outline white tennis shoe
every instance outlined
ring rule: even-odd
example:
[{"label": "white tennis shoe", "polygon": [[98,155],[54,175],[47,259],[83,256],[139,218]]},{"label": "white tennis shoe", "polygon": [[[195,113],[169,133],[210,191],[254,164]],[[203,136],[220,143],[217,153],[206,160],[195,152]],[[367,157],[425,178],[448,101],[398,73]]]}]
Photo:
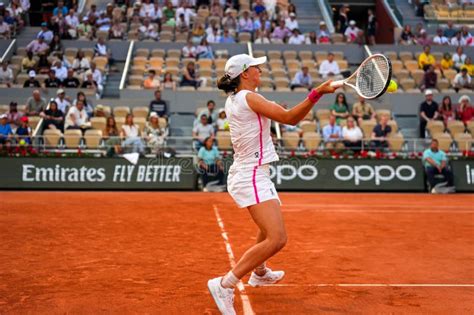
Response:
[{"label": "white tennis shoe", "polygon": [[253,272],[252,273],[249,279],[248,284],[253,287],[257,287],[270,284],[274,284],[278,282],[284,277],[285,273],[284,271],[273,271],[269,268],[267,266],[266,271],[266,272],[263,276],[259,276]]},{"label": "white tennis shoe", "polygon": [[236,313],[234,309],[234,289],[230,288],[222,288],[221,281],[222,277],[218,277],[208,281],[208,288],[221,314],[226,315],[235,315]]}]

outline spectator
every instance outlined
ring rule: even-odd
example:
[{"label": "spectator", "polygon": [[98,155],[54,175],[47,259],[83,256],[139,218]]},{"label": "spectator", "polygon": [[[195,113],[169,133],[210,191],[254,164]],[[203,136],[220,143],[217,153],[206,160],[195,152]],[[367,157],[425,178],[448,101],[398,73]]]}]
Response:
[{"label": "spectator", "polygon": [[461,35],[466,44],[466,45],[470,45],[472,42],[472,36],[469,31],[469,27],[467,25],[463,25],[461,28]]},{"label": "spectator", "polygon": [[374,13],[372,9],[370,9],[369,8],[368,13],[367,33],[367,34],[369,45],[374,45],[376,44],[375,40],[377,25],[378,25],[377,20]]},{"label": "spectator", "polygon": [[457,92],[461,89],[465,88],[466,89],[472,89],[473,87],[472,80],[470,76],[469,76],[467,72],[467,68],[462,68],[461,72],[457,74],[456,75],[453,80],[453,87],[456,91]]},{"label": "spectator", "polygon": [[295,75],[292,82],[291,83],[291,89],[293,90],[294,88],[301,87],[307,88],[308,90],[312,89],[313,86],[312,79],[311,75],[309,73],[309,69],[307,66],[303,66],[301,71],[298,71]]},{"label": "spectator", "polygon": [[42,36],[37,39],[36,39],[31,42],[26,46],[26,50],[29,52],[32,52],[33,54],[46,53],[49,49],[49,47],[47,43],[45,42],[43,37]]},{"label": "spectator", "polygon": [[88,15],[82,18],[82,22],[77,26],[77,35],[79,39],[92,40],[94,36],[94,27],[90,24]]},{"label": "spectator", "polygon": [[433,44],[436,45],[449,45],[449,40],[445,35],[444,37],[443,30],[440,28],[437,29],[437,34],[433,39]]},{"label": "spectator", "polygon": [[65,90],[63,89],[58,89],[56,95],[55,101],[57,105],[59,110],[64,113],[67,113],[69,110],[71,106],[71,104],[69,98],[66,97]]},{"label": "spectator", "polygon": [[473,77],[474,75],[474,65],[472,63],[472,58],[470,57],[466,57],[464,65],[461,66],[461,70],[464,69],[466,69],[469,76]]},{"label": "spectator", "polygon": [[212,48],[209,44],[206,38],[203,38],[198,46],[196,50],[197,58],[200,59],[214,59],[214,54]]},{"label": "spectator", "polygon": [[266,11],[266,8],[263,2],[263,0],[256,0],[256,1],[253,6],[253,9],[256,15],[260,15],[262,13]]},{"label": "spectator", "polygon": [[460,120],[466,125],[471,121],[474,119],[474,109],[470,104],[471,100],[469,96],[465,95],[462,95],[459,100],[459,104],[458,108],[456,112],[457,119]]},{"label": "spectator", "polygon": [[152,20],[156,19],[157,13],[155,10],[155,7],[153,3],[150,3],[150,0],[143,0],[140,10],[140,17],[145,20],[147,19]]},{"label": "spectator", "polygon": [[55,34],[50,44],[49,45],[49,52],[53,54],[57,53],[58,52],[62,52],[64,49],[59,35],[57,34]]},{"label": "spectator", "polygon": [[62,131],[63,131],[64,127],[64,113],[60,110],[59,109],[57,104],[54,100],[49,103],[49,108],[44,111],[40,113],[40,115],[44,120],[44,125],[49,129],[58,129]]},{"label": "spectator", "polygon": [[145,89],[158,89],[160,86],[160,82],[159,78],[156,77],[156,73],[155,70],[149,70],[148,72],[148,76],[145,80],[143,85]]},{"label": "spectator", "polygon": [[103,138],[105,142],[105,146],[107,150],[107,156],[111,157],[115,154],[120,154],[121,150],[121,143],[120,134],[117,127],[115,119],[113,116],[109,116],[106,121],[106,125],[103,131]]},{"label": "spectator", "polygon": [[218,118],[216,122],[218,132],[219,131],[229,131],[229,124],[228,120],[226,116],[226,113],[224,108],[220,108],[218,114]]},{"label": "spectator", "polygon": [[48,29],[48,25],[46,22],[42,22],[41,25],[41,31],[39,31],[36,37],[38,39],[42,36],[44,40],[48,45],[52,42],[54,35],[52,31]]},{"label": "spectator", "polygon": [[0,15],[0,39],[10,39],[11,35],[11,32],[10,25],[8,24],[4,21],[4,17]]},{"label": "spectator", "polygon": [[80,49],[79,49],[73,62],[72,68],[79,74],[85,72],[90,69],[90,64],[89,59],[85,57],[84,52]]},{"label": "spectator", "polygon": [[449,39],[455,36],[457,32],[457,31],[454,27],[454,25],[453,20],[448,20],[447,23],[447,28],[444,30],[443,35],[447,38]]},{"label": "spectator", "polygon": [[163,89],[172,89],[173,91],[176,90],[176,83],[173,78],[172,74],[170,72],[166,72],[164,76],[164,77],[162,85]]},{"label": "spectator", "polygon": [[103,79],[101,71],[98,69],[97,68],[96,64],[93,60],[90,64],[90,68],[89,70],[92,74],[93,75],[93,79],[98,85],[100,90],[102,90],[103,84]]},{"label": "spectator", "polygon": [[299,45],[305,43],[305,38],[297,28],[295,28],[294,30],[293,28],[292,34],[289,39],[288,42],[288,44],[295,44]]},{"label": "spectator", "polygon": [[189,30],[189,23],[186,22],[184,14],[180,14],[178,18],[176,24],[176,31],[179,33],[187,33]]},{"label": "spectator", "polygon": [[342,75],[340,75],[340,70],[338,65],[336,61],[334,61],[334,55],[332,52],[328,52],[328,59],[323,61],[320,65],[319,72],[324,80],[330,78],[334,80],[338,79],[342,79]]},{"label": "spectator", "polygon": [[458,47],[462,46],[466,46],[466,40],[462,37],[462,33],[459,31],[458,31],[455,36],[451,38],[450,43],[451,46],[455,46]]},{"label": "spectator", "polygon": [[205,114],[201,114],[203,115],[200,115],[200,121],[194,126],[193,131],[194,146],[196,150],[199,150],[204,144],[205,139],[209,137],[214,137],[214,127],[210,124],[208,122],[208,118]]},{"label": "spectator", "polygon": [[144,145],[141,138],[141,133],[138,125],[134,124],[133,117],[131,113],[126,115],[125,123],[122,127],[121,135],[124,139],[123,146],[124,148],[131,149],[131,152],[135,152],[137,153],[144,154],[145,150]]},{"label": "spectator", "polygon": [[213,28],[212,33],[212,34],[207,35],[207,41],[212,44],[220,43],[221,39],[221,36],[219,34],[219,30],[217,28]]},{"label": "spectator", "polygon": [[415,37],[412,32],[411,30],[411,26],[409,25],[405,25],[400,37],[399,43],[405,45],[410,45],[414,43]]},{"label": "spectator", "polygon": [[330,106],[331,115],[335,117],[336,117],[337,123],[338,125],[341,124],[341,121],[345,121],[349,116],[349,107],[347,103],[346,98],[344,93],[338,93],[336,96],[334,104]]},{"label": "spectator", "polygon": [[171,1],[167,1],[165,7],[165,8],[163,11],[163,16],[166,20],[167,21],[172,19],[175,20],[175,18],[176,14],[172,4]]},{"label": "spectator", "polygon": [[202,23],[195,23],[191,34],[191,39],[194,44],[199,44],[204,37],[205,39],[206,33],[206,32]]},{"label": "spectator", "polygon": [[0,149],[2,149],[4,144],[5,145],[9,145],[10,144],[13,137],[13,132],[11,127],[7,120],[7,116],[6,114],[2,114],[1,116],[0,114]]},{"label": "spectator", "polygon": [[349,23],[349,27],[347,27],[344,33],[345,38],[347,43],[355,43],[359,35],[359,33],[360,29],[356,26],[356,22],[353,20],[352,19]]},{"label": "spectator", "polygon": [[454,63],[450,54],[451,53],[445,52],[447,53],[444,53],[443,57],[440,63],[440,67],[439,67],[441,72],[444,73],[444,70],[452,69],[454,65]]},{"label": "spectator", "polygon": [[235,43],[235,40],[233,36],[231,36],[231,35],[228,28],[224,28],[223,34],[220,38],[219,44],[220,43]]},{"label": "spectator", "polygon": [[199,76],[196,71],[195,68],[195,63],[193,62],[188,62],[187,66],[183,70],[183,74],[180,86],[184,87],[185,86],[191,86],[196,88],[196,89],[201,86],[202,83],[203,85],[204,80],[199,78]]},{"label": "spectator", "polygon": [[7,61],[3,61],[1,66],[0,69],[0,83],[1,85],[5,85],[10,88],[13,82],[13,72]]},{"label": "spectator", "polygon": [[371,138],[371,142],[370,144],[371,150],[375,151],[379,149],[387,148],[388,146],[387,138],[388,136],[392,131],[391,127],[388,124],[389,117],[386,115],[382,115],[382,116],[379,121],[379,122],[374,128],[372,132]]},{"label": "spectator", "polygon": [[430,65],[434,66],[436,62],[435,58],[430,52],[431,48],[429,45],[425,45],[427,46],[424,46],[424,52],[419,55],[418,62],[419,68],[425,71],[427,70]]},{"label": "spectator", "polygon": [[38,73],[41,74],[45,74],[49,73],[50,67],[51,66],[47,55],[43,53],[39,54],[39,59],[37,65]]},{"label": "spectator", "polygon": [[429,65],[424,75],[422,84],[420,88],[423,92],[426,89],[435,89],[437,85],[437,73],[436,73],[433,65]]},{"label": "spectator", "polygon": [[432,139],[431,143],[430,148],[425,150],[423,154],[423,161],[425,169],[426,174],[429,182],[432,189],[431,192],[436,194],[436,186],[437,182],[434,177],[439,174],[442,174],[447,182],[448,187],[453,187],[453,175],[447,164],[447,158],[446,153],[439,149],[439,144],[437,139]]},{"label": "spectator", "polygon": [[6,113],[7,117],[8,123],[18,126],[20,123],[20,119],[23,115],[18,110],[17,103],[15,102],[10,102],[9,107],[9,111]]},{"label": "spectator", "polygon": [[450,96],[444,96],[442,102],[442,103],[439,109],[439,113],[438,117],[443,120],[445,127],[447,127],[448,122],[454,120],[455,120],[455,113],[452,107],[452,104]]},{"label": "spectator", "polygon": [[124,30],[120,20],[114,20],[112,26],[109,31],[109,38],[112,39],[123,39],[124,37]]},{"label": "spectator", "polygon": [[343,140],[341,127],[337,124],[336,117],[337,116],[331,115],[329,119],[329,124],[323,127],[322,131],[326,149],[333,150],[340,150],[344,148],[344,145],[342,141]]},{"label": "spectator", "polygon": [[199,149],[198,156],[199,161],[198,162],[200,173],[202,177],[203,191],[207,191],[206,187],[209,182],[209,176],[215,175],[218,182],[217,185],[223,185],[224,175],[224,169],[220,154],[217,148],[213,144],[215,140],[211,137],[207,137],[204,141],[203,146]]},{"label": "spectator", "polygon": [[253,22],[251,18],[250,17],[250,13],[248,10],[244,10],[238,22],[238,31],[239,33],[244,32],[253,33],[254,29],[253,28]]},{"label": "spectator", "polygon": [[433,92],[428,89],[425,91],[425,100],[420,106],[420,135],[419,133],[420,138],[425,138],[426,125],[430,121],[438,119],[438,103],[433,100]]},{"label": "spectator", "polygon": [[176,20],[178,20],[181,14],[183,14],[186,25],[189,26],[192,18],[196,17],[196,13],[194,13],[192,9],[188,7],[188,3],[185,1],[183,1],[180,6],[176,11],[175,16]]},{"label": "spectator", "polygon": [[45,79],[44,84],[45,88],[59,88],[61,85],[61,81],[56,77],[55,72],[54,70],[50,70],[48,74],[49,75],[47,79]]},{"label": "spectator", "polygon": [[28,51],[26,56],[22,59],[22,71],[24,71],[28,72],[31,70],[36,70],[37,62],[37,61],[33,56],[33,52],[29,51]]},{"label": "spectator", "polygon": [[336,25],[336,29],[338,33],[344,34],[348,25],[348,17],[347,15],[349,11],[350,10],[348,5],[346,4],[345,3],[339,10],[339,14],[337,18]]},{"label": "spectator", "polygon": [[357,102],[353,105],[352,114],[357,121],[358,125],[361,125],[362,121],[365,120],[374,120],[376,117],[376,113],[371,104],[367,103],[365,98],[359,96],[359,101]]},{"label": "spectator", "polygon": [[68,73],[68,71],[67,67],[62,64],[61,61],[56,61],[54,66],[52,68],[51,66],[51,71],[54,71],[55,75],[60,81],[64,81],[67,77]]},{"label": "spectator", "polygon": [[161,91],[157,89],[154,93],[155,99],[151,101],[149,105],[149,109],[150,113],[155,113],[160,117],[167,118],[168,116],[168,105],[166,101],[162,100],[161,95]]},{"label": "spectator", "polygon": [[292,31],[299,28],[298,22],[296,19],[296,14],[294,13],[290,13],[288,18],[285,21],[285,26],[288,30]]},{"label": "spectator", "polygon": [[107,12],[102,11],[100,14],[100,15],[96,22],[96,26],[97,30],[105,32],[109,32],[112,24],[111,19],[106,13]]},{"label": "spectator", "polygon": [[76,93],[76,98],[73,102],[73,106],[75,106],[76,105],[78,101],[82,101],[84,105],[84,107],[89,117],[92,117],[94,114],[94,109],[92,105],[87,99],[85,93],[81,91],[80,91]]},{"label": "spectator", "polygon": [[67,75],[66,79],[63,80],[63,86],[66,88],[79,88],[80,84],[80,81],[75,77],[74,76],[74,70],[71,68],[67,70]]},{"label": "spectator", "polygon": [[271,43],[270,35],[268,32],[258,29],[255,33],[255,38],[254,43],[257,44],[267,44]]},{"label": "spectator", "polygon": [[323,44],[327,43],[331,43],[330,33],[328,32],[326,24],[324,21],[320,21],[319,26],[319,30],[317,34],[318,43]]},{"label": "spectator", "polygon": [[195,58],[196,56],[196,49],[194,46],[192,41],[190,40],[188,40],[186,46],[185,45],[182,49],[182,54],[184,58]]},{"label": "spectator", "polygon": [[222,24],[223,28],[229,30],[229,33],[234,34],[235,34],[237,29],[238,23],[236,19],[232,14],[232,9],[228,8],[225,12],[225,16],[222,20]]},{"label": "spectator", "polygon": [[361,150],[362,144],[363,135],[361,130],[356,124],[355,126],[355,121],[353,117],[348,117],[347,122],[347,126],[343,126],[342,132],[343,142],[347,150],[348,149],[357,152]]},{"label": "spectator", "polygon": [[274,28],[273,32],[271,36],[272,40],[278,40],[282,42],[285,41],[285,40],[291,33],[285,25],[285,21],[284,20],[280,20],[278,26]]},{"label": "spectator", "polygon": [[454,69],[458,71],[459,72],[461,68],[464,64],[466,59],[466,55],[463,53],[463,49],[460,45],[456,48],[456,52],[453,54],[452,59],[454,63]]},{"label": "spectator", "polygon": [[75,106],[72,106],[66,115],[65,126],[66,129],[78,129],[83,131],[90,129],[90,125],[89,118],[85,109],[83,101],[78,101]]},{"label": "spectator", "polygon": [[420,35],[417,37],[416,42],[418,45],[425,46],[430,46],[432,43],[430,38],[429,38],[425,29],[421,29],[420,31]]},{"label": "spectator", "polygon": [[112,56],[110,51],[107,46],[103,37],[99,37],[97,42],[94,48],[95,54],[95,56],[101,56],[106,57],[109,59],[109,63],[113,62],[112,61]]},{"label": "spectator", "polygon": [[93,78],[93,76],[92,72],[89,71],[85,73],[86,78],[83,82],[82,81],[81,88],[91,90],[96,94],[99,99],[99,97],[102,91],[99,89],[99,85],[97,83]]},{"label": "spectator", "polygon": [[68,13],[65,17],[64,19],[67,27],[67,34],[68,34],[70,38],[75,39],[77,38],[77,27],[79,26],[79,22],[78,18],[75,13],[75,10],[71,8]]},{"label": "spectator", "polygon": [[[208,119],[208,124],[215,126],[218,118],[218,112],[215,110],[216,106],[215,102],[213,100],[209,100],[206,106],[207,108],[202,111],[198,114],[198,117],[202,117],[200,116],[205,115]],[[196,120],[194,123],[194,126],[200,122]]]},{"label": "spectator", "polygon": [[26,111],[26,115],[29,116],[38,116],[46,107],[46,101],[42,98],[39,90],[34,90],[32,94],[32,97],[28,98],[27,102]]},{"label": "spectator", "polygon": [[40,84],[38,80],[36,80],[36,73],[34,70],[30,70],[28,73],[29,79],[24,82],[23,87],[26,88],[39,88],[40,86]]},{"label": "spectator", "polygon": [[16,129],[16,136],[19,140],[18,141],[24,140],[26,144],[31,145],[31,139],[32,131],[29,125],[29,120],[27,116],[23,116],[20,120],[21,122],[20,126]]},{"label": "spectator", "polygon": [[154,25],[152,24],[150,24],[150,20],[147,18],[145,18],[143,22],[143,24],[139,29],[140,35],[140,39],[142,40],[147,39],[158,40],[158,32]]},{"label": "spectator", "polygon": [[316,33],[313,31],[312,31],[308,33],[307,37],[305,37],[305,44],[316,44],[318,43],[318,39]]},{"label": "spectator", "polygon": [[165,138],[167,135],[166,129],[159,126],[159,118],[156,112],[150,112],[149,122],[144,129],[144,136],[146,140],[148,145],[151,149],[151,153],[156,155],[160,150],[163,146],[165,142]]},{"label": "spectator", "polygon": [[60,13],[64,16],[66,16],[68,13],[68,9],[65,5],[64,7],[64,1],[60,0],[59,0],[57,4],[57,7],[53,9],[53,15],[56,16]]},{"label": "spectator", "polygon": [[100,104],[98,104],[93,111],[92,115],[90,116],[97,117],[102,117],[107,118],[108,116],[106,111],[105,110],[104,106]]},{"label": "spectator", "polygon": [[221,27],[218,21],[214,19],[211,19],[209,23],[207,29],[205,29],[205,34],[206,38],[209,38],[213,33],[214,29],[217,29],[217,32],[220,33],[220,27]]}]

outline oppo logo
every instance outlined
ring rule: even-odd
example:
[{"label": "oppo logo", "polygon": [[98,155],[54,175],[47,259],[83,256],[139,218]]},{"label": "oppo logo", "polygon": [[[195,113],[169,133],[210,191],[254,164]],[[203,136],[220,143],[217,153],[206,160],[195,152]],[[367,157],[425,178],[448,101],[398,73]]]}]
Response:
[{"label": "oppo logo", "polygon": [[338,180],[345,181],[350,181],[354,180],[355,185],[360,185],[361,182],[366,182],[374,180],[376,185],[380,185],[383,182],[387,182],[396,179],[407,182],[413,180],[416,175],[416,171],[412,166],[402,165],[395,168],[388,165],[380,165],[376,166],[362,165],[353,166],[345,165],[338,165],[334,171],[334,175]]},{"label": "oppo logo", "polygon": [[279,186],[283,181],[290,181],[298,177],[305,181],[310,181],[315,179],[318,175],[318,171],[316,167],[312,165],[304,165],[296,167],[292,165],[281,165],[273,166],[273,164],[270,168],[270,176],[273,180],[276,176],[276,182]]}]

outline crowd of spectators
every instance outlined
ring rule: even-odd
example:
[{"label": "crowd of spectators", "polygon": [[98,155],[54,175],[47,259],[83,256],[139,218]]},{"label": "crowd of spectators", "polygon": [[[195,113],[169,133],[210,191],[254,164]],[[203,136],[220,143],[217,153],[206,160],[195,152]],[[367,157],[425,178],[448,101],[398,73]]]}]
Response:
[{"label": "crowd of spectators", "polygon": [[474,40],[467,24],[457,28],[455,26],[453,21],[448,21],[445,28],[438,28],[435,35],[432,36],[427,33],[426,29],[424,29],[422,24],[417,24],[414,30],[411,25],[404,25],[398,42],[403,45],[419,45],[423,46],[430,45],[437,45],[452,46],[456,47],[461,46],[474,46]]}]

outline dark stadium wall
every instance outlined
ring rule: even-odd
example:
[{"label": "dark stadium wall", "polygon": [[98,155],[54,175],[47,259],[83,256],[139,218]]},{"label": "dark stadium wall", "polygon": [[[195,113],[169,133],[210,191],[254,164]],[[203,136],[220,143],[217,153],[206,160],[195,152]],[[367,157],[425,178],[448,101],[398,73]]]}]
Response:
[{"label": "dark stadium wall", "polygon": [[376,11],[375,13],[377,18],[378,26],[376,32],[376,43],[381,44],[394,44],[394,32],[395,24],[392,20],[388,12],[386,7],[384,5],[382,0],[376,0]]}]

